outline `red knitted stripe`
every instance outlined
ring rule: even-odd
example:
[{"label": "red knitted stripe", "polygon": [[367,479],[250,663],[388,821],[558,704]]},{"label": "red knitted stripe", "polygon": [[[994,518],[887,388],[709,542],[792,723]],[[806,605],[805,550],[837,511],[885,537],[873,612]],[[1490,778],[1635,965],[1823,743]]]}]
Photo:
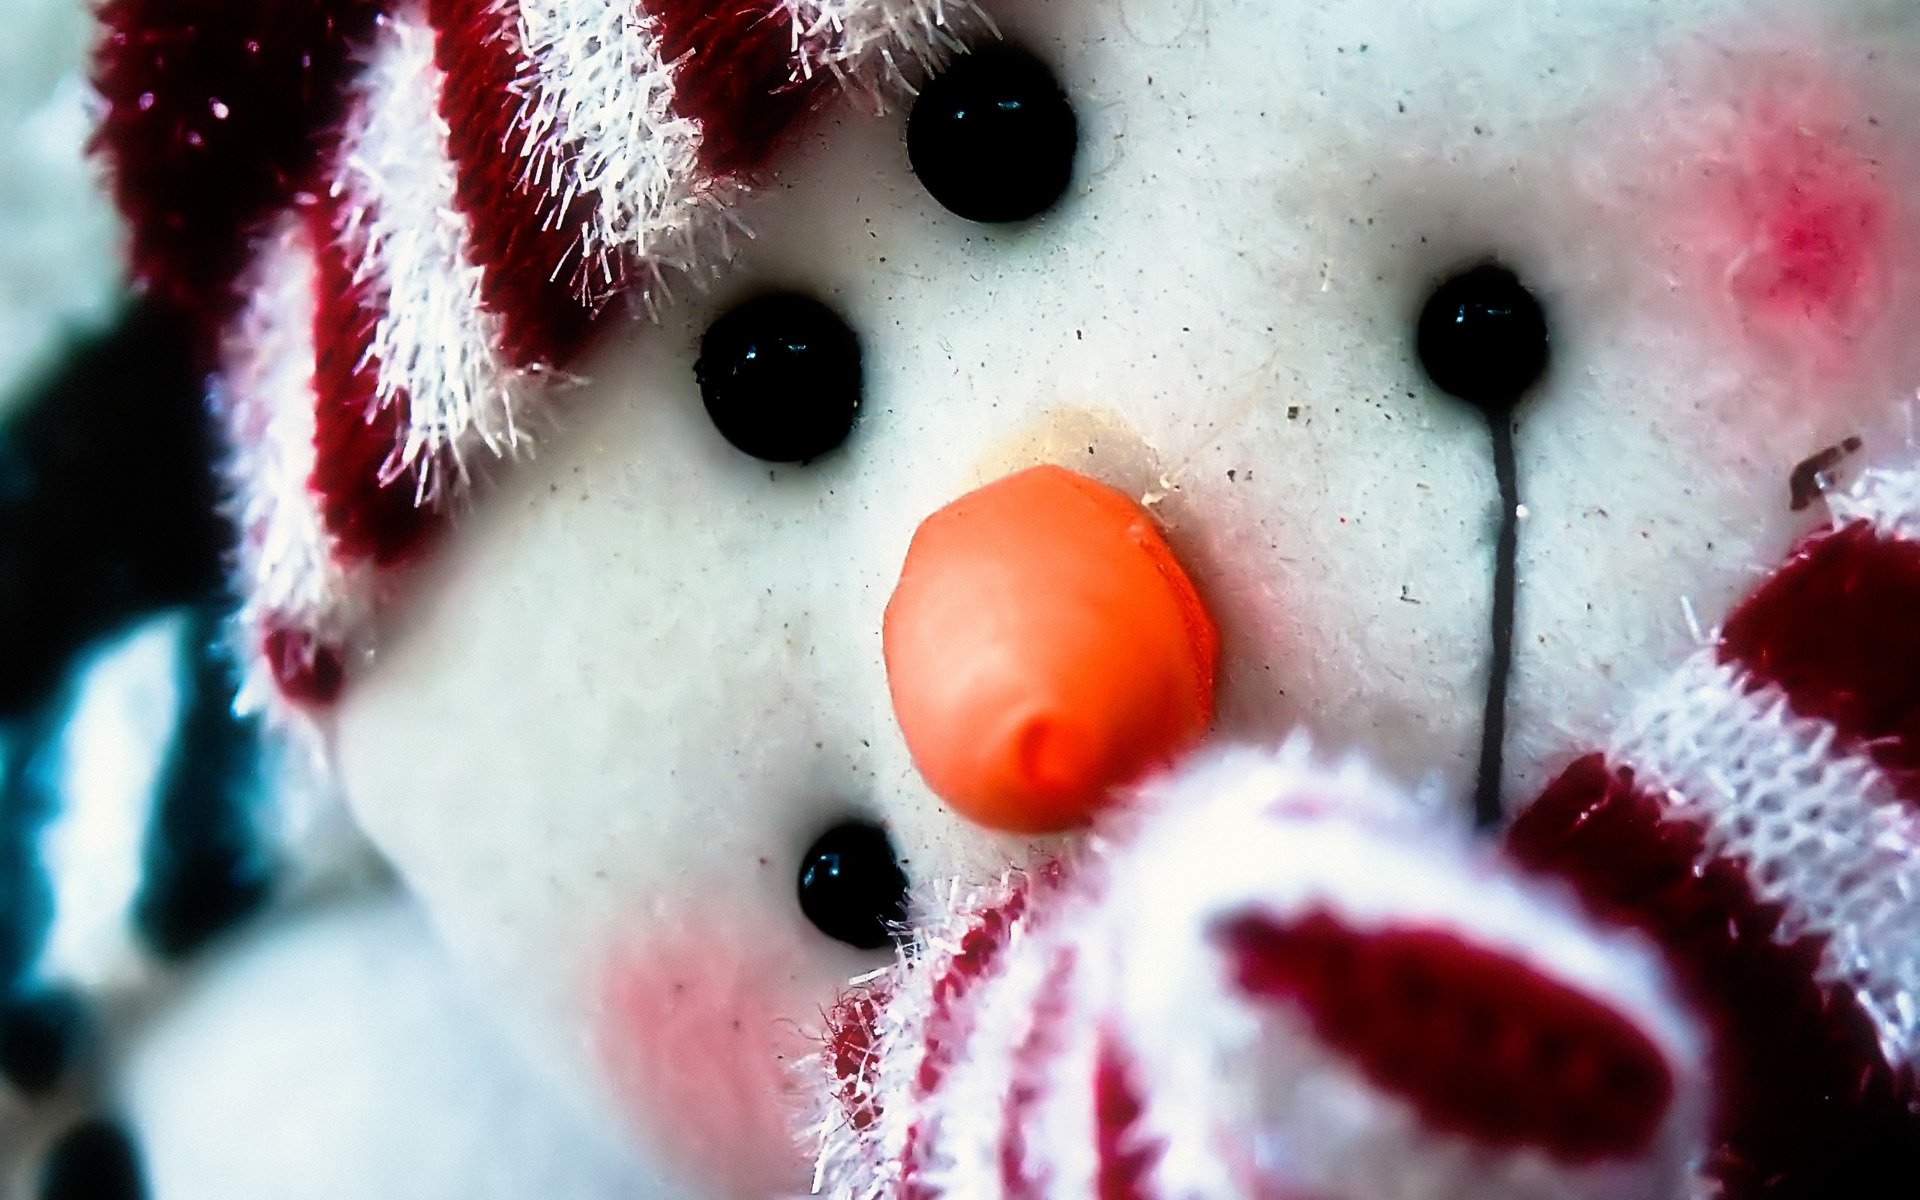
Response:
[{"label": "red knitted stripe", "polygon": [[1597,754],[1576,762],[1512,825],[1507,848],[1522,865],[1572,884],[1599,918],[1643,930],[1665,948],[1673,969],[1714,1031],[1714,1072],[1719,1088],[1711,1171],[1726,1187],[1728,1200],[1907,1197],[1920,1173],[1920,1092],[1910,1071],[1891,1069],[1878,1048],[1872,1025],[1849,990],[1814,981],[1822,946],[1818,939],[1775,940],[1781,912],[1757,900],[1741,863],[1708,856],[1696,825],[1667,817],[1661,798],[1636,789],[1630,770],[1612,770]]},{"label": "red knitted stripe", "polygon": [[1889,775],[1902,796],[1920,805],[1920,545],[1880,536],[1864,522],[1811,538],[1727,623],[1720,649],[1723,660],[1740,662],[1756,680],[1783,688],[1795,712],[1832,723],[1849,743],[1862,749]]},{"label": "red knitted stripe", "polygon": [[310,707],[323,708],[337,700],[344,684],[344,667],[337,649],[320,644],[310,633],[287,624],[271,622],[262,631],[260,649],[278,689],[287,700]]},{"label": "red knitted stripe", "polygon": [[597,309],[584,298],[587,282],[581,255],[581,240],[593,207],[589,195],[575,194],[561,212],[549,192],[527,182],[527,138],[520,113],[534,73],[519,44],[517,5],[511,0],[428,0],[428,16],[436,32],[435,59],[445,77],[439,108],[449,128],[447,149],[457,173],[456,203],[467,219],[470,258],[482,271],[482,305],[501,320],[500,354],[516,367],[565,367],[576,359],[589,338]]},{"label": "red knitted stripe", "polygon": [[1029,898],[1029,886],[1024,878],[1016,881],[1005,900],[980,914],[961,938],[958,947],[930,988],[931,1009],[925,1025],[925,1053],[914,1084],[922,1096],[937,1088],[955,1059],[966,1032],[966,1023],[960,1015],[960,1006],[965,997],[988,974],[1006,945],[1010,934],[1025,912]]},{"label": "red knitted stripe", "polygon": [[1041,1103],[1058,1081],[1048,1074],[1066,1047],[1062,1029],[1074,1014],[1068,990],[1074,977],[1075,958],[1070,947],[1056,951],[1033,1007],[1033,1023],[1019,1046],[1014,1049],[1009,1093],[1002,1117],[999,1145],[999,1167],[1004,1193],[1008,1200],[1041,1200],[1055,1193],[1059,1183],[1033,1167],[1033,1140],[1028,1136]]},{"label": "red knitted stripe", "polygon": [[383,405],[375,402],[379,363],[370,350],[379,311],[363,283],[356,280],[341,238],[341,201],[327,195],[309,208],[310,234],[316,253],[316,299],[314,321],[315,463],[310,480],[338,558],[392,566],[415,555],[436,520],[432,511],[416,502],[419,479],[417,465],[382,484],[381,471],[403,439],[408,420],[408,398],[398,395]]},{"label": "red knitted stripe", "polygon": [[922,1113],[920,1117],[909,1124],[903,1139],[898,1194],[901,1200],[937,1200],[939,1193],[926,1182],[925,1175],[927,1154],[926,1145],[930,1134]]},{"label": "red knitted stripe", "polygon": [[663,61],[675,64],[675,109],[701,125],[701,164],[716,179],[743,179],[763,166],[785,132],[831,90],[827,71],[801,78],[795,59],[792,18],[782,0],[641,0],[642,9],[656,19]]},{"label": "red knitted stripe", "polygon": [[[969,1027],[961,1001],[985,978],[1007,944],[1011,932],[1025,912],[1031,894],[1028,879],[1019,876],[1002,902],[980,914],[961,938],[958,948],[932,983],[929,997],[930,1009],[922,1031],[923,1057],[912,1084],[915,1106],[939,1089],[962,1047]],[[904,1137],[900,1177],[902,1200],[930,1200],[935,1194],[923,1178],[930,1131],[923,1121],[910,1125]]]},{"label": "red knitted stripe", "polygon": [[1149,1176],[1164,1151],[1164,1145],[1142,1135],[1139,1125],[1144,1108],[1132,1066],[1113,1037],[1103,1036],[1096,1063],[1094,1086],[1097,1155],[1096,1200],[1151,1200]]},{"label": "red knitted stripe", "polygon": [[1673,1100],[1673,1081],[1663,1053],[1635,1024],[1605,1003],[1542,974],[1513,956],[1477,945],[1448,930],[1412,926],[1357,930],[1324,910],[1282,923],[1259,913],[1238,918],[1221,930],[1238,985],[1252,997],[1300,1006],[1321,1038],[1382,1089],[1410,1103],[1428,1125],[1492,1149],[1534,1148],[1570,1164],[1637,1156],[1652,1146]]},{"label": "red knitted stripe", "polygon": [[828,1013],[826,1053],[833,1077],[833,1091],[852,1128],[861,1132],[873,1127],[882,1113],[876,1095],[879,1050],[876,1044],[879,1017],[892,991],[889,985],[881,983],[843,995]]},{"label": "red knitted stripe", "polygon": [[104,33],[96,52],[93,81],[105,105],[94,143],[109,165],[114,195],[128,222],[133,275],[152,292],[200,318],[207,333],[234,310],[233,285],[253,235],[308,182],[321,148],[321,132],[336,121],[352,66],[350,50],[368,35],[384,0],[109,0],[99,10]]}]

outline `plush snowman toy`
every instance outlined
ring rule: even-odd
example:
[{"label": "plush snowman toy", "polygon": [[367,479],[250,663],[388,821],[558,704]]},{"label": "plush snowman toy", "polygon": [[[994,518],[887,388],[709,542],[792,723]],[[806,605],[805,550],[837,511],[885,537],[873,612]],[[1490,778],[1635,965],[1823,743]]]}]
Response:
[{"label": "plush snowman toy", "polygon": [[[228,432],[252,693],[334,784],[541,1080],[650,1163],[660,1195],[735,1199],[804,1190],[808,1153],[792,1134],[810,1059],[849,980],[884,966],[910,890],[935,898],[1065,854],[1128,787],[1220,742],[1276,746],[1294,734],[1363,760],[1463,828],[1529,810],[1534,796],[1716,631],[1864,463],[1901,460],[1920,344],[1920,12],[1905,0],[1162,0],[311,0],[278,6],[114,0],[99,69],[106,147],[146,284],[199,315]],[[1729,660],[1788,691],[1791,761],[1713,732],[1757,721],[1740,675],[1703,666],[1656,706],[1685,728],[1629,726],[1652,797],[1706,781],[1754,804],[1833,758],[1854,774],[1784,826],[1823,878],[1882,892],[1889,931],[1911,930],[1913,656],[1910,575],[1874,621],[1836,601],[1759,608],[1751,649],[1805,627],[1820,660],[1856,665],[1907,698],[1858,721],[1743,649]],[[1856,911],[1835,900],[1785,927],[1840,1026],[1868,1029],[1888,1138],[1911,1138],[1916,983],[1849,941]],[[1614,1009],[1676,1083],[1645,1144],[1713,1146],[1689,1079],[1716,1055],[1651,949],[1587,930],[1571,904],[1510,938],[1559,937],[1621,966]],[[1558,875],[1787,861],[1764,816],[1732,807],[1731,826],[1668,864],[1676,834],[1620,842]],[[1399,844],[1341,858],[1329,895],[1378,889],[1386,913],[1473,898],[1450,883],[1430,895]],[[1821,1194],[1808,1180],[1681,1156],[1622,1178],[1672,1194]],[[1581,950],[1550,962],[1540,987],[1598,985]],[[1634,787],[1591,761],[1562,806]],[[1222,843],[1186,838],[1176,872],[1206,882]],[[1886,486],[1871,512],[1895,538],[1916,520]],[[1489,912],[1524,915],[1534,893],[1486,885]]]}]

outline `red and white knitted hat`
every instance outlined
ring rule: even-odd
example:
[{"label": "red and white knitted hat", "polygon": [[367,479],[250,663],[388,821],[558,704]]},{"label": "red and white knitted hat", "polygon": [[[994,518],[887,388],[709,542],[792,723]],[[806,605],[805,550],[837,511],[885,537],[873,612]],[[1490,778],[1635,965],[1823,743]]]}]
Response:
[{"label": "red and white knitted hat", "polygon": [[228,427],[246,631],[257,689],[317,704],[335,696],[387,569],[408,560],[470,485],[476,465],[520,450],[530,420],[585,349],[599,317],[618,301],[656,304],[673,278],[705,274],[727,258],[732,202],[756,179],[790,125],[846,85],[880,96],[908,64],[939,60],[979,18],[966,0],[647,0],[631,5],[571,0],[107,0],[95,81],[105,102],[99,139],[132,230],[134,270],[144,285],[202,318],[218,408]]}]

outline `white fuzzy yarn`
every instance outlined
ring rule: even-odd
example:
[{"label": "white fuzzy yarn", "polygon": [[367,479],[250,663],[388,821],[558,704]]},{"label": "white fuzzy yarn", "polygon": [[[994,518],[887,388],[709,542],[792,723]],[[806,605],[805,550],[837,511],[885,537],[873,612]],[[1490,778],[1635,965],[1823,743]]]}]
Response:
[{"label": "white fuzzy yarn", "polygon": [[446,78],[434,62],[435,34],[419,5],[411,5],[382,22],[375,49],[354,91],[334,190],[342,216],[341,242],[371,305],[379,312],[369,353],[378,361],[376,405],[407,404],[405,436],[381,470],[384,484],[410,469],[419,472],[419,502],[435,502],[453,480],[466,483],[466,459],[481,449],[501,457],[520,447],[519,411],[529,403],[543,373],[516,369],[499,354],[501,319],[482,305],[484,270],[474,263],[467,219],[456,204],[458,179],[448,148],[449,131],[437,108]]},{"label": "white fuzzy yarn", "polygon": [[725,237],[737,188],[705,179],[699,167],[701,123],[675,110],[673,68],[661,58],[656,21],[635,5],[606,4],[601,0],[521,0],[518,7],[523,49],[534,71],[520,113],[526,133],[525,178],[546,199],[547,224],[559,223],[577,195],[591,196],[589,223],[579,231],[579,293],[591,302],[628,286],[630,269],[640,265],[647,277],[632,282],[651,297],[674,275],[696,275],[714,266],[731,252]]},{"label": "white fuzzy yarn", "polygon": [[223,343],[223,371],[214,381],[212,397],[236,448],[224,460],[230,513],[238,534],[238,569],[246,585],[239,623],[248,652],[241,702],[247,709],[270,706],[278,691],[257,650],[268,626],[288,622],[327,643],[346,643],[365,614],[369,569],[340,564],[309,484],[315,464],[314,318],[315,250],[302,219],[290,215],[265,239],[242,286],[246,303]]}]

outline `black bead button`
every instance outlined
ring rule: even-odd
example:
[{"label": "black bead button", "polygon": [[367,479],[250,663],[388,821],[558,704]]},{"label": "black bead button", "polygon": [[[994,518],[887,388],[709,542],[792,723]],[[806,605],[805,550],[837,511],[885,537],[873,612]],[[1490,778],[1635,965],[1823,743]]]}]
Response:
[{"label": "black bead button", "polygon": [[97,1118],[84,1121],[66,1132],[53,1147],[44,1163],[38,1193],[39,1200],[144,1200],[147,1191],[138,1154],[124,1129],[113,1122]]},{"label": "black bead button", "polygon": [[1427,303],[1418,322],[1417,351],[1420,362],[1434,383],[1442,390],[1492,415],[1510,410],[1546,371],[1549,355],[1549,328],[1540,303],[1512,271],[1495,263],[1472,268],[1441,283]]},{"label": "black bead button", "polygon": [[21,1091],[33,1096],[45,1093],[57,1086],[77,1055],[85,1033],[85,1015],[78,1000],[64,991],[50,991],[20,998],[0,1006],[0,1073]]},{"label": "black bead button", "polygon": [[803,858],[798,880],[798,899],[803,914],[826,936],[860,949],[875,949],[886,946],[906,919],[907,883],[885,830],[868,822],[848,822],[830,829],[817,840]]},{"label": "black bead button", "polygon": [[851,433],[862,399],[861,351],[857,336],[831,308],[806,296],[780,292],[750,300],[720,317],[708,328],[694,369],[706,409],[717,430],[736,448],[759,459],[779,463],[806,463],[839,447]]},{"label": "black bead button", "polygon": [[1051,69],[1028,53],[997,43],[962,56],[926,84],[913,106],[906,135],[911,168],[937,202],[960,217],[982,223],[1014,222],[1034,217],[1054,205],[1070,183],[1078,136],[1077,118]]}]

